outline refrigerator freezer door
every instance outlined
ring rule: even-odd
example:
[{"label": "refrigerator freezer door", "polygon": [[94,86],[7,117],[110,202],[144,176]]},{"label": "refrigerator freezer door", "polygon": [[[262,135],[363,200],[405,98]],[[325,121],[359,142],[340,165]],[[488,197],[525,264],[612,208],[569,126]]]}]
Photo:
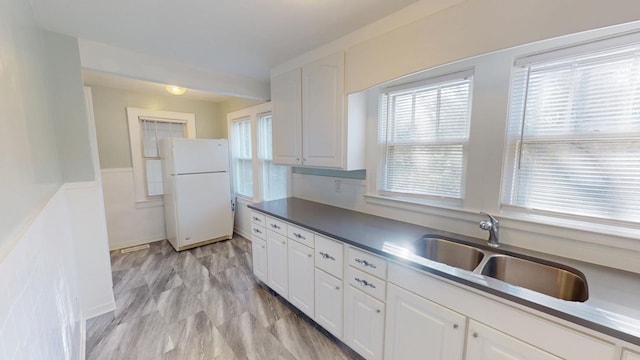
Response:
[{"label": "refrigerator freezer door", "polygon": [[178,211],[179,243],[182,246],[223,237],[231,238],[233,226],[233,217],[231,209],[229,173],[207,173],[203,174],[176,175],[176,206]]},{"label": "refrigerator freezer door", "polygon": [[191,139],[173,138],[173,174],[185,174],[211,172],[229,172],[229,152],[227,139]]}]

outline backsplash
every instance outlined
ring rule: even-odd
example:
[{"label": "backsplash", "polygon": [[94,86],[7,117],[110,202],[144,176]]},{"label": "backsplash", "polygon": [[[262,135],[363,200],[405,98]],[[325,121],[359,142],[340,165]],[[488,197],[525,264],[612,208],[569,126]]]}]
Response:
[{"label": "backsplash", "polygon": [[0,330],[0,358],[9,360],[18,359],[82,359],[84,350],[84,332],[80,306],[76,264],[64,190],[58,190],[35,219],[13,248],[0,263]]}]

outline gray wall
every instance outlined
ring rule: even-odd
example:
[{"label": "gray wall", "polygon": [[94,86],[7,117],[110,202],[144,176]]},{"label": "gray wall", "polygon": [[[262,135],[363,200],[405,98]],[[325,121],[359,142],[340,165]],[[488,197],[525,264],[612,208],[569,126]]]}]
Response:
[{"label": "gray wall", "polygon": [[[79,56],[76,39],[47,32],[36,27],[28,1],[9,1],[1,0],[0,5],[0,119],[0,240],[0,261],[19,233],[42,208],[64,181],[93,179],[86,124],[82,124],[84,111],[81,82],[77,81],[80,75]],[[67,157],[76,152],[80,154]]]},{"label": "gray wall", "polygon": [[91,86],[101,169],[132,167],[127,118],[126,113],[126,107],[134,107],[148,109],[194,113],[196,120],[196,132],[198,138],[227,138],[226,114],[229,108],[235,109],[237,106],[246,107],[255,102],[242,99],[234,99],[221,103],[216,103],[185,98],[171,95],[155,94],[97,86]]}]

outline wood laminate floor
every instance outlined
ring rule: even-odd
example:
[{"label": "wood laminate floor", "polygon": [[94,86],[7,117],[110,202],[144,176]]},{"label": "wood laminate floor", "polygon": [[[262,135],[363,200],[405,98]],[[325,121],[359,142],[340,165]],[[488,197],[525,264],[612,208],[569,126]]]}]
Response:
[{"label": "wood laminate floor", "polygon": [[237,235],[232,240],[224,241],[177,253],[167,241],[151,243],[150,248],[123,254],[116,250],[111,253],[112,271],[116,310],[87,321],[87,359],[183,359],[361,359],[358,355],[331,336],[270,290],[257,282],[252,273],[251,242]]}]

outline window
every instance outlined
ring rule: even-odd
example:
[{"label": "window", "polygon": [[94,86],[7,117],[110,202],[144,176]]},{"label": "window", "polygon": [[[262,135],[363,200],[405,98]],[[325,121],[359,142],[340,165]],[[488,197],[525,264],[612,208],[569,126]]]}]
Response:
[{"label": "window", "polygon": [[612,220],[637,223],[640,218],[640,118],[640,44],[605,48],[607,43],[591,44],[590,49],[599,44],[599,50],[584,52],[587,45],[517,60],[512,81],[507,136],[507,155],[503,185],[503,205],[535,212]]},{"label": "window", "polygon": [[262,114],[258,116],[258,147],[258,157],[262,170],[262,178],[263,200],[269,200],[287,197],[287,185],[288,167],[274,164],[272,154],[272,117],[269,112],[268,114]]},{"label": "window", "polygon": [[266,103],[228,114],[229,128],[229,137],[232,145],[231,152],[233,164],[232,173],[235,193],[240,196],[258,201],[272,200],[287,197],[289,171],[288,167],[274,164],[272,157],[272,120],[270,103]]},{"label": "window", "polygon": [[195,137],[195,114],[161,111],[157,111],[133,108],[127,108],[132,158],[132,164],[134,177],[136,201],[141,202],[156,200],[161,200],[163,194],[161,161],[159,157],[158,146],[160,139],[170,137]]},{"label": "window", "polygon": [[237,194],[247,197],[253,197],[253,167],[252,152],[251,121],[250,117],[233,122],[231,131],[232,151],[232,165],[234,189]]},{"label": "window", "polygon": [[417,84],[412,84],[388,89],[382,96],[380,113],[379,140],[382,148],[381,193],[391,193],[450,200],[461,199],[463,195],[463,178],[466,149],[469,136],[472,82],[472,72],[468,71],[430,79]]}]

